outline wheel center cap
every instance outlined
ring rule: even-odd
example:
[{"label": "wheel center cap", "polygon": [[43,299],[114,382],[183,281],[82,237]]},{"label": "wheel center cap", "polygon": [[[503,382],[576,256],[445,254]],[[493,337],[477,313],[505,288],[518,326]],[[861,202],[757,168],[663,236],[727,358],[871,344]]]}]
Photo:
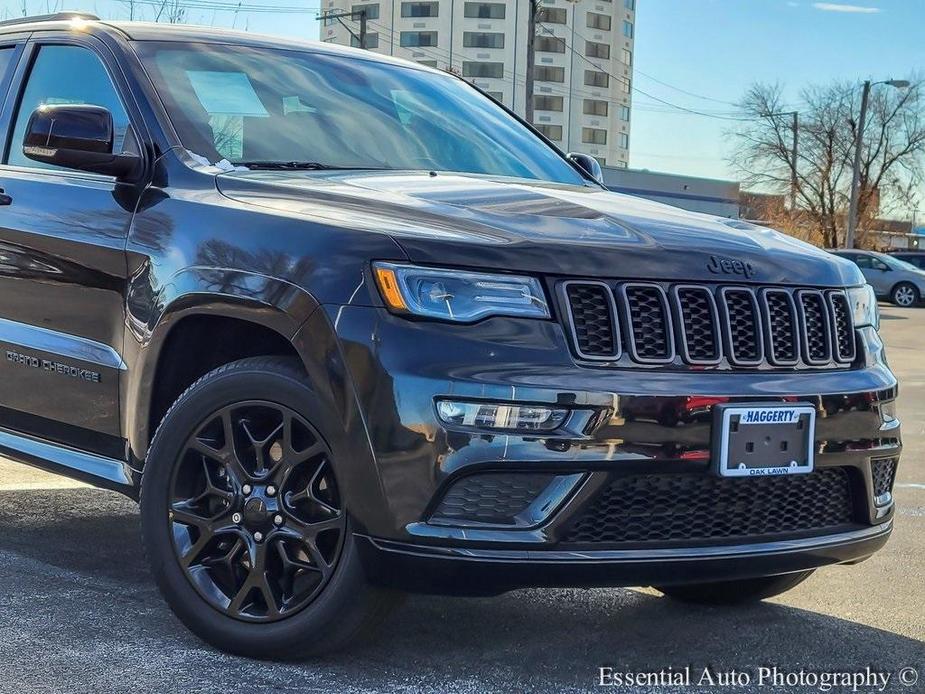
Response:
[{"label": "wheel center cap", "polygon": [[264,524],[268,518],[268,511],[267,506],[264,500],[260,498],[251,498],[244,504],[243,514],[245,522],[249,525],[257,525]]}]

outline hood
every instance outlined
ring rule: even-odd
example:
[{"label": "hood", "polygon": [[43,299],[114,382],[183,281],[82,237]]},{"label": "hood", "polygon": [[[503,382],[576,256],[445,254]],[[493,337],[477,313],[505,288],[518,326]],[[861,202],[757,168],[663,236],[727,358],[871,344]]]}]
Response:
[{"label": "hood", "polygon": [[694,213],[632,196],[589,188],[459,174],[404,172],[336,171],[323,172],[245,171],[218,175],[217,189],[228,198],[323,223],[390,235],[414,263],[582,277],[844,286],[864,282],[855,264],[775,231],[746,223]]}]

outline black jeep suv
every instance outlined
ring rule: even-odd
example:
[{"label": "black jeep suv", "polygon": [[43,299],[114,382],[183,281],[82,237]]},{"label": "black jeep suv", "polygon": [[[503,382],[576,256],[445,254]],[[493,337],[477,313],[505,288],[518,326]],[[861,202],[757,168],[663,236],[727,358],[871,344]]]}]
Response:
[{"label": "black jeep suv", "polygon": [[194,632],[222,649],[263,657],[290,657],[336,647],[379,621],[403,590],[489,595],[522,586],[653,586],[680,600],[731,602],[768,597],[794,586],[822,565],[861,562],[886,542],[894,516],[891,489],[900,450],[895,379],[885,362],[873,296],[855,265],[765,228],[683,211],[606,191],[590,158],[565,155],[503,107],[453,75],[359,51],[204,29],[102,22],[85,15],[57,15],[0,26],[0,123],[4,145],[0,170],[0,340],[3,344],[0,449],[2,455],[137,497],[151,571],[171,607]]}]

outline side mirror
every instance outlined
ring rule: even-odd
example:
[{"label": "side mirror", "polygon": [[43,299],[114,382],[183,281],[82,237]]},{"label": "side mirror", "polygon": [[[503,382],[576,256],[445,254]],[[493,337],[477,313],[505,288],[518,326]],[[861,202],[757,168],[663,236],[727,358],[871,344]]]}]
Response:
[{"label": "side mirror", "polygon": [[604,185],[603,173],[600,163],[593,157],[589,155],[580,153],[569,153],[567,157],[600,184]]},{"label": "side mirror", "polygon": [[141,157],[131,153],[113,153],[113,123],[111,114],[106,108],[90,105],[55,104],[41,106],[32,113],[23,142],[23,153],[29,159],[62,167],[114,176],[118,178],[128,178],[137,172],[141,164]]}]

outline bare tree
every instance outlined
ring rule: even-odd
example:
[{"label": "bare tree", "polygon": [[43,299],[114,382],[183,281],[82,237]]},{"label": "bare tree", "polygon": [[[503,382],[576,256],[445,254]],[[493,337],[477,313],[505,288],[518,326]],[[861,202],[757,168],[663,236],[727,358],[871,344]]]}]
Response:
[{"label": "bare tree", "polygon": [[162,0],[157,10],[154,20],[156,22],[163,22],[171,24],[179,24],[185,21],[187,13],[187,9],[181,0]]},{"label": "bare tree", "polygon": [[[736,144],[730,161],[747,186],[782,194],[791,188],[794,167],[796,171],[796,209],[789,212],[797,225],[805,228],[825,246],[838,247],[842,238],[850,193],[851,175],[860,91],[855,85],[836,83],[830,85],[810,87],[802,91],[797,161],[793,161],[791,121],[780,85],[753,84],[739,104],[747,120],[731,134]],[[877,89],[871,99],[863,141],[859,208],[858,243],[863,244],[872,221],[879,214],[892,209],[913,207],[916,191],[925,173],[925,97],[922,81],[914,81],[908,90]]]},{"label": "bare tree", "polygon": [[120,0],[122,5],[124,5],[128,10],[129,16],[128,18],[130,22],[136,19],[136,0]]}]

